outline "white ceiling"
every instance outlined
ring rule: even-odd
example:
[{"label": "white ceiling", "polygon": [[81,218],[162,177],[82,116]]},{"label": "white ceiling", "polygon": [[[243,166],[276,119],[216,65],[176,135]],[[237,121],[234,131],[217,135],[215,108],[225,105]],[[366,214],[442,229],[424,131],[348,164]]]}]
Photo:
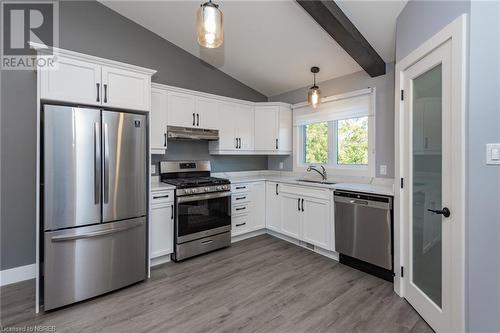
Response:
[{"label": "white ceiling", "polygon": [[[126,17],[141,25],[267,96],[275,95],[311,84],[312,78],[310,66],[319,66],[321,70],[318,76],[318,82],[360,71],[361,67],[293,0],[271,1],[242,1],[228,0],[216,1],[224,14],[224,45],[217,49],[206,49],[197,45],[195,27],[196,10],[204,0],[164,1],[119,1],[101,0],[102,3]],[[346,1],[338,4],[386,62],[394,60],[395,20],[406,1]]]}]

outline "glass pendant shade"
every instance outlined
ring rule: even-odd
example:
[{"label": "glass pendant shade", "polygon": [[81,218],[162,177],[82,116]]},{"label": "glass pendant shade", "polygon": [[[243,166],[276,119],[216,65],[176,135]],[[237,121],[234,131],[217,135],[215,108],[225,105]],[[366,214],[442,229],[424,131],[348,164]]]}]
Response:
[{"label": "glass pendant shade", "polygon": [[197,13],[197,35],[198,43],[202,46],[208,48],[216,48],[223,44],[223,13],[219,9],[217,5],[209,1],[200,6]]},{"label": "glass pendant shade", "polygon": [[321,92],[318,86],[313,86],[309,89],[308,96],[308,104],[312,106],[315,110],[318,107],[321,102]]}]

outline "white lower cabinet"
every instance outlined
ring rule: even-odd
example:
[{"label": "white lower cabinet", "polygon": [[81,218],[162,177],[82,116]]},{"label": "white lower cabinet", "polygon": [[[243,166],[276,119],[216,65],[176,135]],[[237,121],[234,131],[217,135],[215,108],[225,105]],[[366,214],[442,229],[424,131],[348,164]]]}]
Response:
[{"label": "white lower cabinet", "polygon": [[232,236],[238,236],[250,232],[266,228],[265,227],[265,211],[266,203],[265,182],[255,182],[257,183],[234,184],[232,186],[232,206],[231,210],[232,218]]},{"label": "white lower cabinet", "polygon": [[300,207],[301,198],[293,194],[283,193],[280,195],[281,221],[281,233],[294,238],[299,239],[301,238],[301,234],[302,214]]},{"label": "white lower cabinet", "polygon": [[159,191],[152,193],[152,203],[150,227],[150,259],[161,257],[173,253],[174,223],[174,195],[173,191]]},{"label": "white lower cabinet", "polygon": [[330,202],[329,200],[325,200],[313,198],[306,198],[304,200],[304,210],[302,213],[303,217],[302,226],[302,239],[306,242],[310,243],[322,248],[333,250],[330,248],[331,238],[333,234],[332,228],[333,226],[331,213]]},{"label": "white lower cabinet", "polygon": [[280,184],[273,182],[266,182],[266,228],[273,231],[280,232],[281,230],[281,212],[280,203],[279,188]]}]

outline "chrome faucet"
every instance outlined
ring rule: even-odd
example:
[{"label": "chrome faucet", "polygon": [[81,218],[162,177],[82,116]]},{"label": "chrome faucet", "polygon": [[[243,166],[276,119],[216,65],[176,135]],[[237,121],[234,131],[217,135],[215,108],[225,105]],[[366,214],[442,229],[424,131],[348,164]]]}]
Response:
[{"label": "chrome faucet", "polygon": [[313,170],[320,174],[322,176],[322,180],[325,181],[327,180],[327,173],[325,167],[322,165],[319,166],[322,168],[322,172],[318,170],[316,166],[312,165],[311,165],[307,168],[307,172],[311,172]]}]

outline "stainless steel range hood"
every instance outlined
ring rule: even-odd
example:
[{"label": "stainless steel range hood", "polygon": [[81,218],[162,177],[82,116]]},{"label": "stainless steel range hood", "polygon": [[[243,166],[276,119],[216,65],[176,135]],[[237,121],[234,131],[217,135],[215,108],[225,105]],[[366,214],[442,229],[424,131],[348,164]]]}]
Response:
[{"label": "stainless steel range hood", "polygon": [[169,139],[180,140],[207,140],[211,141],[219,140],[219,134],[218,130],[205,129],[197,128],[192,128],[172,126],[167,126],[167,135]]}]

